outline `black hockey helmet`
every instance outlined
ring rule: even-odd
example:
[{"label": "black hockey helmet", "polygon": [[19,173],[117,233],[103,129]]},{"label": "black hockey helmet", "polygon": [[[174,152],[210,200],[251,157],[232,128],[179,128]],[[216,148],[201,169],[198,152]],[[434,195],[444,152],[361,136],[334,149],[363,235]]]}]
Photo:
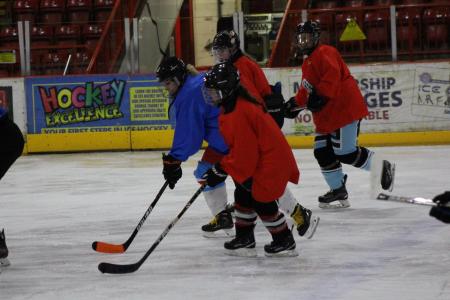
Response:
[{"label": "black hockey helmet", "polygon": [[[204,86],[207,90],[207,98],[204,99],[211,104],[217,105],[221,103],[227,99],[232,93],[236,91],[239,86],[240,78],[237,70],[231,62],[227,62],[214,65],[211,70],[206,73],[204,79]],[[216,91],[216,95],[212,94]]]},{"label": "black hockey helmet", "polygon": [[156,70],[156,74],[158,78],[159,82],[161,82],[165,80],[170,79],[174,80],[177,84],[182,85],[185,79],[187,72],[186,66],[184,62],[180,59],[174,56],[164,58]]},{"label": "black hockey helmet", "polygon": [[238,35],[232,30],[225,30],[216,34],[213,40],[212,47],[213,50],[217,49],[226,48],[236,49],[240,47],[240,41]]},{"label": "black hockey helmet", "polygon": [[309,55],[317,46],[319,42],[320,38],[320,32],[321,32],[319,23],[315,21],[307,21],[301,23],[297,25],[296,34],[297,32],[297,41],[299,50],[304,54]]}]

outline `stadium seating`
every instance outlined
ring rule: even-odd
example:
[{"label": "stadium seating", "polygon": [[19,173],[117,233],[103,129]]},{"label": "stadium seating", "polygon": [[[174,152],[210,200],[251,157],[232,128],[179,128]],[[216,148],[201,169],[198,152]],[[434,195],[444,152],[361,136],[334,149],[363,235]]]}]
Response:
[{"label": "stadium seating", "polygon": [[368,50],[383,51],[387,49],[389,37],[389,12],[386,10],[371,10],[366,13],[364,19],[364,30],[366,34],[367,39],[366,44]]},{"label": "stadium seating", "polygon": [[85,71],[88,65],[90,60],[90,56],[84,51],[80,51],[75,53],[72,57],[72,61],[71,61],[69,70],[70,74],[83,74]]},{"label": "stadium seating", "polygon": [[316,8],[321,9],[331,9],[337,7],[338,1],[320,1],[316,3]]},{"label": "stadium seating", "polygon": [[[396,13],[397,25],[397,45],[400,50],[410,50],[414,48],[418,49],[420,46],[420,40],[419,36],[421,32],[421,28],[422,26],[421,21],[420,10],[415,8],[409,8],[405,9],[398,9]],[[410,21],[412,26],[409,25]]]},{"label": "stadium seating", "polygon": [[85,25],[83,28],[83,33],[84,43],[86,47],[87,51],[87,53],[92,54],[95,49],[95,48],[102,33],[103,28],[101,24],[88,24],[90,25]]},{"label": "stadium seating", "polygon": [[89,23],[90,19],[90,15],[92,10],[92,0],[68,0],[67,3],[67,8],[68,20],[72,23],[85,24]]},{"label": "stadium seating", "polygon": [[448,28],[450,23],[450,11],[446,8],[431,8],[425,10],[423,14],[423,21],[425,33],[425,42],[424,46],[427,48],[444,49],[448,47],[448,42],[449,38],[448,34],[449,32]]},{"label": "stadium seating", "polygon": [[63,0],[41,0],[40,6],[40,10],[41,22],[47,24],[58,24],[62,23],[65,10],[65,1]]},{"label": "stadium seating", "polygon": [[95,20],[98,22],[106,22],[109,16],[114,5],[115,0],[94,0],[94,12]]},{"label": "stadium seating", "polygon": [[63,53],[58,52],[56,53],[48,53],[43,57],[42,61],[42,65],[44,65],[43,72],[46,75],[62,75],[68,55]]},{"label": "stadium seating", "polygon": [[27,20],[33,23],[37,20],[35,20],[38,10],[39,12],[39,0],[21,0],[17,1],[14,1],[13,9],[15,17],[14,19],[17,21],[23,21]]},{"label": "stadium seating", "polygon": [[346,0],[345,2],[344,0],[344,5],[342,6],[347,7],[361,7],[365,5],[365,4],[364,0]]}]

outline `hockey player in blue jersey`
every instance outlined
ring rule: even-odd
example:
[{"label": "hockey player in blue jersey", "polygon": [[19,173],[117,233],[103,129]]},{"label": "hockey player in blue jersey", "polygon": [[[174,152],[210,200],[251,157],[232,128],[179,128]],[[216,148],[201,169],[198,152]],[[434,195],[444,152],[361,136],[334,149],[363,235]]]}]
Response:
[{"label": "hockey player in blue jersey", "polygon": [[[9,119],[7,112],[4,108],[0,107],[0,137],[1,141],[0,146],[0,181],[12,165],[16,160],[22,153],[24,145],[24,141],[23,136],[20,130],[16,124]],[[8,254],[8,249],[6,245],[4,230],[0,231],[0,266],[6,266],[10,264],[7,258]]]},{"label": "hockey player in blue jersey", "polygon": [[[156,72],[158,78],[162,85],[169,93],[171,102],[169,106],[169,114],[174,114],[176,123],[174,137],[171,149],[167,155],[163,155],[163,176],[169,183],[169,187],[173,189],[176,183],[182,176],[181,163],[200,150],[204,140],[208,143],[201,159],[198,164],[194,174],[198,180],[216,163],[227,153],[228,148],[219,132],[218,120],[219,108],[208,105],[202,96],[203,75],[198,75],[192,66],[187,67],[183,61],[175,57],[169,57],[162,61]],[[203,193],[208,206],[216,220],[215,224],[209,224],[202,227],[205,236],[210,237],[222,230],[228,235],[233,235],[233,220],[230,212],[226,210],[226,201],[217,201],[227,198],[226,185],[222,183],[214,187],[206,187]]]}]

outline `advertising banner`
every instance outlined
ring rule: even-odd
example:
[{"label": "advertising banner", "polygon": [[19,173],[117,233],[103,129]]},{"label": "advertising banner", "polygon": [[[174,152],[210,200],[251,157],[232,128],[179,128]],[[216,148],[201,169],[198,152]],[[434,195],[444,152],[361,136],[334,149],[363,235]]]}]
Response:
[{"label": "advertising banner", "polygon": [[[368,133],[395,132],[450,130],[450,63],[435,63],[433,64],[412,64],[380,66],[360,66],[350,67],[351,72],[357,83],[368,106],[369,114],[361,123],[361,131]],[[281,82],[284,96],[286,100],[295,95],[298,90],[301,79],[301,67],[286,69],[265,69],[264,71],[270,83]],[[311,113],[306,110],[301,112],[295,120],[286,120],[283,131],[287,135],[310,135],[314,133],[314,127]]]},{"label": "advertising banner", "polygon": [[101,76],[35,77],[25,79],[28,120],[28,133],[34,134],[41,133],[55,133],[106,132],[123,131],[158,130],[171,129],[174,124],[170,121],[167,114],[169,102],[168,95],[158,82],[156,77],[148,75],[131,76],[125,75],[105,75]]}]

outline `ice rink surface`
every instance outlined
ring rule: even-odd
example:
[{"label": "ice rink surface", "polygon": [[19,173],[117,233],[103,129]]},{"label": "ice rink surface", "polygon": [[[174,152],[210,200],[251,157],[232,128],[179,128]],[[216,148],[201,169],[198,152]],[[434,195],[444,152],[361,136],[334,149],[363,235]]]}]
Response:
[{"label": "ice rink surface", "polygon": [[[161,152],[132,152],[36,155],[22,156],[0,183],[0,228],[5,227],[11,265],[0,273],[0,299],[261,299],[396,299],[421,300],[450,299],[450,226],[428,216],[429,207],[370,199],[370,173],[344,165],[344,170],[349,176],[347,186],[351,208],[343,210],[322,210],[317,207],[317,196],[328,191],[311,149],[294,151],[302,173],[301,184],[289,186],[299,201],[322,218],[313,240],[306,240],[295,235],[300,256],[293,258],[265,258],[262,246],[270,240],[268,232],[258,223],[256,234],[258,258],[238,258],[223,255],[223,239],[204,239],[199,228],[212,217],[201,195],[136,273],[122,275],[106,275],[99,272],[96,266],[101,262],[129,264],[138,261],[198,188],[192,172],[200,156],[196,155],[183,165],[183,177],[174,190],[166,191],[126,253],[114,255],[95,253],[90,244],[96,240],[121,244],[128,238],[163,183],[161,172]],[[450,146],[408,147],[372,148],[377,152],[396,162],[397,168],[394,195],[430,198],[450,188]],[[227,179],[230,201],[233,183]]]}]

